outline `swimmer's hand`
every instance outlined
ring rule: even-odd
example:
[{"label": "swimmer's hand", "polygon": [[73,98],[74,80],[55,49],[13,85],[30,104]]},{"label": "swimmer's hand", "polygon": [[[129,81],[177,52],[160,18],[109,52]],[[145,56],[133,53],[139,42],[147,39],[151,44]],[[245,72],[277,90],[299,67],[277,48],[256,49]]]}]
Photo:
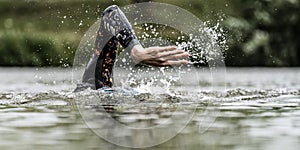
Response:
[{"label": "swimmer's hand", "polygon": [[137,63],[160,67],[178,65],[184,65],[188,64],[188,61],[183,59],[190,57],[189,56],[191,55],[183,50],[179,50],[176,46],[155,47],[144,48],[140,45],[135,45],[131,51],[131,56],[133,60]]}]

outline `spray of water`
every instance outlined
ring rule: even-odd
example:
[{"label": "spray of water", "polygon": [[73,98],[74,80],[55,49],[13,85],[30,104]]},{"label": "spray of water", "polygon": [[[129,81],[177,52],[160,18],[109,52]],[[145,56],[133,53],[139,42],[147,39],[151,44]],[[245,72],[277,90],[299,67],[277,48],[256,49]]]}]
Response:
[{"label": "spray of water", "polygon": [[212,26],[208,21],[199,26],[196,33],[187,35],[184,33],[175,29],[159,24],[151,24],[147,23],[141,24],[133,23],[139,39],[144,47],[157,46],[176,45],[180,49],[187,51],[191,55],[187,60],[191,63],[186,66],[165,67],[159,68],[147,66],[136,65],[130,58],[128,54],[121,54],[116,64],[116,68],[123,70],[121,71],[115,71],[121,73],[116,76],[119,80],[123,74],[127,74],[127,79],[122,79],[121,83],[116,85],[123,87],[132,87],[140,93],[165,94],[174,95],[174,91],[172,91],[172,86],[180,86],[180,78],[192,70],[195,65],[205,67],[209,67],[209,62],[214,62],[218,59],[223,57],[223,54],[226,50],[226,35],[219,22]]}]

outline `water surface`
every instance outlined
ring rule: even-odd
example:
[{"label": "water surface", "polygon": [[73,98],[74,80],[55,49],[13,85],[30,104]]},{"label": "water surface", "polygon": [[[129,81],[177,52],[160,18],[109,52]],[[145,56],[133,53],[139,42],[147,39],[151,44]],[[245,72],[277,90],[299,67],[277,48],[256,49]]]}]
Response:
[{"label": "water surface", "polygon": [[[189,86],[184,87],[183,98],[173,97],[169,95],[161,95],[157,98],[153,95],[136,95],[132,97],[128,96],[120,100],[115,97],[106,97],[105,108],[104,112],[94,106],[92,110],[100,115],[108,111],[118,122],[129,126],[138,127],[152,125],[167,124],[165,119],[172,115],[176,118],[180,118],[195,108],[195,113],[187,127],[175,137],[165,143],[149,148],[154,150],[177,149],[265,149],[300,149],[300,143],[300,72],[300,68],[227,68],[226,85],[221,82],[218,86],[222,87],[226,86],[226,91],[210,90],[209,74],[205,73],[201,74],[202,78],[196,81],[200,86],[200,91],[195,91]],[[47,68],[0,68],[0,145],[1,149],[72,149],[76,150],[87,149],[125,149],[110,143],[97,136],[93,130],[89,129],[86,123],[80,114],[75,104],[78,97],[73,93],[72,74],[71,69]],[[123,138],[125,143],[143,143],[147,140],[149,135],[139,135],[139,133],[127,133],[112,128],[114,135]],[[207,108],[218,113],[207,114],[212,118],[216,118],[211,125],[203,121]],[[93,92],[79,95],[84,99],[89,99]],[[170,130],[160,131],[162,137],[169,134]],[[175,119],[176,123],[180,124],[182,119]],[[181,108],[178,112],[174,113],[174,108]],[[109,130],[103,126],[102,131]],[[210,127],[205,129],[202,127]]]}]

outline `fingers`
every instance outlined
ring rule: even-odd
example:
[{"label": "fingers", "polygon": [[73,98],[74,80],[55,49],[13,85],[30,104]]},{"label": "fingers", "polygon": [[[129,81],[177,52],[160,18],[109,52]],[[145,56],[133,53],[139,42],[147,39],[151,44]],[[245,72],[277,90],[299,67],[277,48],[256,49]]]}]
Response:
[{"label": "fingers", "polygon": [[161,57],[160,59],[163,60],[167,61],[167,60],[182,59],[188,58],[190,55],[189,53],[179,50],[181,51],[177,53],[172,53],[172,54]]},{"label": "fingers", "polygon": [[163,62],[162,65],[165,66],[174,66],[183,65],[187,65],[188,63],[188,61],[186,60],[174,60],[176,61],[172,60],[168,60],[170,61]]},{"label": "fingers", "polygon": [[180,50],[175,46],[166,46],[164,47],[150,47],[142,51],[139,57],[141,61],[140,62],[147,65],[162,67],[167,66],[180,65],[184,65],[188,64],[188,61],[182,59],[188,58],[190,56],[189,53],[184,51],[185,50]]},{"label": "fingers", "polygon": [[143,61],[143,63],[149,65],[159,67],[173,66],[186,65],[188,64],[188,61],[186,60],[174,60],[162,61],[158,61],[150,60],[148,61]]},{"label": "fingers", "polygon": [[156,57],[158,58],[165,57],[173,55],[185,53],[184,52],[183,50],[174,49],[176,50],[169,51],[165,52],[167,51],[163,52],[157,53]]},{"label": "fingers", "polygon": [[158,54],[162,52],[172,51],[177,50],[177,47],[175,46],[167,46],[163,47],[150,47],[146,50],[147,52],[148,53],[154,55]]},{"label": "fingers", "polygon": [[158,47],[157,51],[158,50],[157,52],[161,52],[170,51],[177,50],[177,46],[166,46],[162,47]]},{"label": "fingers", "polygon": [[150,47],[152,48],[148,49],[148,53],[151,57],[151,59],[156,59],[160,58],[166,60],[175,59],[179,59],[186,58],[190,55],[188,53],[183,50],[178,50],[176,46],[167,46],[163,47]]}]

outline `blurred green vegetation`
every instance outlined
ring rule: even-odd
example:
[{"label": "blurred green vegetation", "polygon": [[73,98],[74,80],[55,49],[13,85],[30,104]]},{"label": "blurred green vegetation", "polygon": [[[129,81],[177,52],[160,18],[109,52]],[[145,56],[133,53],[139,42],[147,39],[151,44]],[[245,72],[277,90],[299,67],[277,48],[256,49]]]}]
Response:
[{"label": "blurred green vegetation", "polygon": [[226,20],[224,24],[229,29],[231,37],[228,38],[229,42],[228,41],[229,48],[227,55],[226,62],[231,65],[248,66],[300,66],[300,10],[300,0],[242,0],[233,0],[232,2],[233,8],[240,9],[237,17],[229,16]]},{"label": "blurred green vegetation", "polygon": [[[136,2],[142,2],[148,0],[0,0],[0,66],[62,66],[66,67],[72,65],[73,60],[76,49],[83,35],[91,25],[101,17],[101,12],[108,6],[114,4],[122,6]],[[153,1],[173,4],[189,11],[204,21],[210,21],[212,25],[218,22],[227,31],[228,48],[225,52],[226,60],[226,64],[232,66],[300,66],[299,35],[299,12],[300,8],[298,0],[206,0],[153,0]]]}]

